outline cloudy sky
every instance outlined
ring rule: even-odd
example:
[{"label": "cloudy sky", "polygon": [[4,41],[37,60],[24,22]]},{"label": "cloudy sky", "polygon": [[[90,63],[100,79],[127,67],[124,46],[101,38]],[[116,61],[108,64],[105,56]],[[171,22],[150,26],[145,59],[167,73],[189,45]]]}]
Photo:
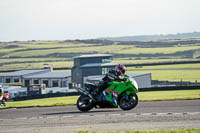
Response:
[{"label": "cloudy sky", "polygon": [[19,40],[17,41],[30,40],[55,40],[78,39],[91,39],[101,37],[130,36],[137,35],[169,34],[200,31],[200,0],[0,0],[0,41],[12,41]]}]

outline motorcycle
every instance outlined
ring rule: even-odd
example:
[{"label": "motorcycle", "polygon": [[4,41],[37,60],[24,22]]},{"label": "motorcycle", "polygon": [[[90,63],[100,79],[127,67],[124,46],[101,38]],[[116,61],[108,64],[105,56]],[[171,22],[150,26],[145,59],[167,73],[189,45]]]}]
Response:
[{"label": "motorcycle", "polygon": [[98,108],[118,108],[118,106],[123,110],[130,110],[137,106],[138,102],[139,99],[137,94],[138,92],[138,86],[136,81],[132,78],[127,75],[125,75],[126,82],[118,82],[114,81],[110,82],[108,87],[100,94],[94,99],[92,95],[92,94],[97,87],[99,86],[92,83],[86,83],[84,88],[79,88],[78,90],[81,94],[81,95],[78,99],[76,104],[78,109],[83,112],[86,112],[92,109],[93,107]]},{"label": "motorcycle", "polygon": [[6,106],[6,102],[9,97],[9,96],[6,92],[4,95],[3,93],[2,99],[0,101],[0,105],[2,106]]}]

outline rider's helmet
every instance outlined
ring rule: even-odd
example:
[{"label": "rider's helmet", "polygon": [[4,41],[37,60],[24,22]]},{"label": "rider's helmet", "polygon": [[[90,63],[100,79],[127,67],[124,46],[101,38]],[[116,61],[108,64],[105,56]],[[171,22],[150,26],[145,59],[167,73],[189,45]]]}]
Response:
[{"label": "rider's helmet", "polygon": [[123,76],[125,73],[126,69],[124,65],[122,64],[118,64],[115,68],[115,70],[118,76]]}]

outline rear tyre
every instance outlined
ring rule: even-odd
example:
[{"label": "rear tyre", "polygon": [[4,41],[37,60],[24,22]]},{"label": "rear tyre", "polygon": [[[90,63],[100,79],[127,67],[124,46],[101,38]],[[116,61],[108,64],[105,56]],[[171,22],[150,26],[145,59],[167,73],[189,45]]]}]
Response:
[{"label": "rear tyre", "polygon": [[2,101],[0,101],[0,106],[6,106],[5,99],[2,99]]},{"label": "rear tyre", "polygon": [[138,102],[138,97],[136,93],[133,93],[129,95],[125,95],[121,97],[119,101],[119,105],[122,110],[128,110],[132,109],[137,106]]},{"label": "rear tyre", "polygon": [[89,96],[82,95],[78,98],[77,103],[78,104],[76,104],[78,109],[83,112],[86,112],[92,109],[94,106],[93,100],[88,97]]},{"label": "rear tyre", "polygon": [[2,102],[3,106],[6,106],[6,100],[4,98]]}]

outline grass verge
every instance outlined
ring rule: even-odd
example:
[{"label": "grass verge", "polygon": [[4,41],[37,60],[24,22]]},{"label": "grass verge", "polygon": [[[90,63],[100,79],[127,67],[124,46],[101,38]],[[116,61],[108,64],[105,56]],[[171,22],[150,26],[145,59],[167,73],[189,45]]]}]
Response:
[{"label": "grass verge", "polygon": [[91,131],[93,132],[87,131],[78,131],[74,133],[200,133],[200,128],[196,128],[194,129],[180,129],[166,130],[141,130],[127,131]]},{"label": "grass verge", "polygon": [[154,91],[140,92],[138,93],[140,101],[154,101],[171,100],[185,100],[200,99],[200,90],[176,90],[172,91]]},{"label": "grass verge", "polygon": [[[185,100],[200,99],[200,90],[176,90],[174,91],[158,91],[140,92],[138,94],[140,102],[141,101],[152,101],[171,100]],[[48,98],[39,99],[27,100],[21,101],[7,102],[7,103],[6,107],[0,107],[0,109],[5,108],[16,108],[35,107],[39,107],[58,106],[62,106],[71,105],[75,105],[77,100],[79,96],[68,96],[64,97]]]}]

